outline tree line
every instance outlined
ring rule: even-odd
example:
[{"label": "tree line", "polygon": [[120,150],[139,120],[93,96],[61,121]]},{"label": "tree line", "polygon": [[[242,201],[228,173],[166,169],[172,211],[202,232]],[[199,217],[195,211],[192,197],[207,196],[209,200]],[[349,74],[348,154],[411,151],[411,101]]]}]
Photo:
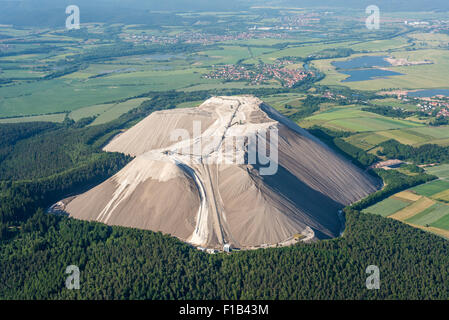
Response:
[{"label": "tree line", "polygon": [[389,140],[380,144],[381,150],[378,151],[378,154],[386,157],[392,159],[397,159],[409,161],[418,164],[441,163],[445,163],[449,161],[449,146],[442,146],[434,144],[427,144],[416,147],[411,146],[402,144],[395,140]]},{"label": "tree line", "polygon": [[[394,220],[346,209],[347,227],[341,238],[308,244],[300,243],[291,247],[264,249],[212,255],[201,252],[170,236],[148,231],[119,227],[114,227],[36,212],[30,219],[20,225],[20,230],[11,240],[0,240],[0,298],[5,299],[350,299],[448,299],[449,241]],[[68,265],[77,265],[80,270],[80,290],[68,290],[65,286],[66,275],[65,270]],[[374,264],[380,268],[380,290],[368,290],[365,286],[367,266]]]}]

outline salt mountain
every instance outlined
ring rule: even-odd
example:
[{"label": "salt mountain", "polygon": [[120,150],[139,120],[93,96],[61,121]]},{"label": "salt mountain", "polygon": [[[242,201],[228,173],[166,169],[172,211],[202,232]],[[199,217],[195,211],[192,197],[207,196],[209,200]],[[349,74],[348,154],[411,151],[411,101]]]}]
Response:
[{"label": "salt mountain", "polygon": [[[115,175],[98,186],[66,203],[64,210],[74,218],[97,221],[112,225],[118,225],[165,232],[194,245],[212,248],[222,248],[225,243],[236,247],[247,248],[279,244],[289,244],[301,234],[307,239],[320,239],[338,236],[343,225],[337,212],[343,207],[364,197],[379,188],[379,182],[336,153],[310,134],[255,97],[247,96],[213,97],[197,108],[179,109],[154,112],[133,127],[116,137],[105,147],[105,151],[126,153],[135,157],[130,163]],[[272,155],[272,144],[267,138],[273,134],[261,135],[266,130],[277,133],[277,154],[275,174],[260,174],[265,167],[257,161],[253,164],[248,161],[253,150],[247,138],[243,144],[236,143],[236,137],[255,135],[270,146],[266,152]],[[234,160],[240,157],[244,159],[244,163]]]}]

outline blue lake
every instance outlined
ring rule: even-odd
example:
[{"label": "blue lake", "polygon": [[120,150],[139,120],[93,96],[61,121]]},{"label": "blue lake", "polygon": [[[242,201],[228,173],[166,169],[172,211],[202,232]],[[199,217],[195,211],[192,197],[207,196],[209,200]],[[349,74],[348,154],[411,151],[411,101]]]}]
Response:
[{"label": "blue lake", "polygon": [[407,95],[413,97],[433,97],[439,95],[449,96],[449,89],[428,89],[424,90],[420,90],[413,92],[408,92]]},{"label": "blue lake", "polygon": [[386,67],[392,65],[384,59],[388,56],[363,56],[344,61],[338,61],[332,62],[332,65],[340,69],[353,69],[363,68],[382,67]]},{"label": "blue lake", "polygon": [[351,76],[341,82],[346,82],[363,81],[376,79],[381,78],[385,78],[391,76],[403,75],[403,74],[396,72],[387,70],[377,69],[361,69],[357,70],[341,70],[338,72]]},{"label": "blue lake", "polygon": [[400,73],[394,71],[379,69],[382,67],[387,67],[392,65],[383,58],[387,58],[387,56],[363,56],[344,61],[335,61],[331,64],[336,67],[337,71],[350,76],[346,79],[341,82],[365,81],[382,78],[387,78],[391,76],[404,75]]}]

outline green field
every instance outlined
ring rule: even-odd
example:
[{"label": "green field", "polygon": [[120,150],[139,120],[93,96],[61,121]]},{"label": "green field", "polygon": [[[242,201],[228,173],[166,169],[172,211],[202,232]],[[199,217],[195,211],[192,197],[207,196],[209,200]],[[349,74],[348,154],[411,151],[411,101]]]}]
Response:
[{"label": "green field", "polygon": [[433,138],[429,136],[424,135],[415,131],[415,128],[408,128],[406,129],[398,130],[394,130],[378,132],[378,134],[388,139],[394,139],[403,144],[415,145],[421,143],[427,142],[433,140]]},{"label": "green field", "polygon": [[405,103],[404,103],[399,100],[395,98],[387,98],[383,99],[374,99],[370,101],[372,103],[376,105],[383,106],[387,106],[405,109],[414,111],[417,110],[417,106],[413,104]]},{"label": "green field", "polygon": [[393,214],[398,211],[410,205],[410,202],[409,202],[394,198],[388,198],[384,200],[362,211],[366,213],[378,214],[382,216],[386,217]]},{"label": "green field", "polygon": [[[432,206],[419,213],[412,217],[404,221],[414,224],[423,226],[430,225],[439,228],[442,226],[437,226],[435,223],[442,218],[449,215],[449,206],[441,203],[437,203]],[[441,229],[448,229],[446,227]]]},{"label": "green field", "polygon": [[419,124],[414,123],[401,120],[397,120],[385,118],[370,118],[356,118],[340,119],[328,122],[325,126],[346,130],[359,132],[374,131],[379,131],[400,128],[406,128],[415,126],[419,126]]},{"label": "green field", "polygon": [[448,189],[446,190],[445,190],[432,196],[433,199],[446,203],[449,203],[449,189]]},{"label": "green field", "polygon": [[0,123],[11,123],[30,122],[37,122],[41,121],[52,122],[63,122],[66,115],[66,113],[57,113],[59,114],[41,115],[33,116],[19,117],[0,119]]},{"label": "green field", "polygon": [[[75,110],[85,106],[101,104],[134,96],[150,91],[184,88],[194,84],[210,84],[206,79],[201,79],[201,75],[194,70],[177,70],[171,71],[138,72],[127,74],[118,74],[113,76],[88,80],[58,79],[0,87],[0,117],[34,114],[40,114]],[[220,87],[217,82],[213,87]]]},{"label": "green field", "polygon": [[83,107],[125,98],[131,96],[140,94],[148,91],[148,86],[144,84],[127,85],[113,84],[108,85],[99,83],[99,81],[86,82],[80,81],[71,81],[57,79],[51,80],[22,84],[11,87],[0,87],[0,117],[33,114],[40,114],[75,110]]},{"label": "green field", "polygon": [[[323,44],[317,43],[313,43],[296,46],[289,47],[285,49],[275,51],[267,54],[262,54],[256,58],[266,63],[272,63],[277,59],[283,57],[289,56],[306,57],[314,53],[317,53],[323,50],[333,48],[339,48],[347,46],[352,44],[352,42],[341,42],[337,43]],[[250,61],[245,61],[246,64]]]},{"label": "green field", "polygon": [[443,191],[449,189],[449,181],[445,180],[436,180],[423,185],[421,185],[411,189],[412,190],[417,193],[424,196],[429,197],[430,197]]},{"label": "green field", "polygon": [[249,51],[247,47],[239,46],[222,46],[223,50],[209,50],[200,52],[200,53],[213,59],[215,64],[234,64],[238,61],[242,59],[247,59],[252,58]]},{"label": "green field", "polygon": [[407,39],[404,37],[399,36],[393,39],[379,40],[369,41],[357,44],[352,45],[350,46],[353,50],[360,51],[365,51],[382,52],[387,50],[403,48],[403,47],[407,46]]},{"label": "green field", "polygon": [[145,98],[138,98],[140,99],[135,99],[126,101],[121,103],[113,104],[112,103],[111,107],[104,112],[99,115],[91,125],[95,125],[105,123],[113,120],[117,118],[128,111],[137,107],[144,101],[149,100]]},{"label": "green field", "polygon": [[438,220],[432,223],[431,226],[442,229],[449,230],[449,205],[446,209],[446,213],[448,214],[442,217]]},{"label": "green field", "polygon": [[438,127],[427,127],[415,128],[408,130],[418,136],[426,137],[428,139],[420,142],[422,143],[419,144],[423,144],[424,142],[428,143],[432,143],[439,144],[447,139],[449,139],[449,127],[447,126],[442,126]]},{"label": "green field", "polygon": [[431,167],[426,168],[426,171],[430,174],[436,175],[437,176],[441,179],[449,180],[449,164],[444,164],[442,165]]},{"label": "green field", "polygon": [[334,129],[357,132],[380,131],[393,129],[417,127],[422,126],[422,124],[410,121],[404,120],[393,119],[372,113],[360,110],[360,107],[354,106],[349,106],[345,107],[336,107],[307,118],[306,121]]},{"label": "green field", "polygon": [[75,110],[69,113],[69,117],[74,120],[77,121],[83,118],[95,116],[98,116],[103,113],[106,112],[114,106],[116,104],[99,104],[101,105],[97,105],[85,107]]},{"label": "green field", "polygon": [[[388,124],[384,123],[382,127],[376,126],[380,130],[375,130],[375,122],[369,125],[366,129],[356,130],[354,131],[368,131],[367,129],[375,131],[375,133],[370,132],[353,135],[345,139],[348,142],[356,146],[365,150],[368,150],[389,139],[394,139],[401,143],[416,146],[431,143],[445,145],[440,143],[448,138],[439,138],[449,135],[449,129],[447,126],[439,127],[428,127],[424,126],[414,127],[410,127],[399,129],[385,130]],[[360,121],[365,122],[367,121],[356,120],[354,121],[357,125]],[[393,121],[393,125],[397,126],[399,123]],[[345,126],[354,128],[354,124]],[[335,125],[335,121],[329,123]]]},{"label": "green field", "polygon": [[441,180],[436,180],[413,188],[407,191],[396,194],[364,210],[367,213],[378,214],[387,217],[389,216],[427,231],[436,233],[447,238],[449,229],[449,164],[445,164],[438,166],[426,168],[427,173],[438,176]]},{"label": "green field", "polygon": [[370,132],[366,132],[368,133],[363,133],[352,135],[350,137],[343,139],[346,141],[357,147],[358,147],[364,150],[369,150],[383,142],[388,140],[389,138],[383,136],[376,133]]}]

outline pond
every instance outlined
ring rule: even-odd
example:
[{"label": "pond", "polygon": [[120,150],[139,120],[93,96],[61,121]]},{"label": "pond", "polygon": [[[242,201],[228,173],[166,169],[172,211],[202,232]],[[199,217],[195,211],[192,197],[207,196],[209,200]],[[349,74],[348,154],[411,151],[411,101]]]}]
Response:
[{"label": "pond", "polygon": [[407,95],[413,97],[433,97],[439,95],[441,95],[449,97],[449,89],[426,89],[424,90],[420,90],[413,92],[408,92]]},{"label": "pond", "polygon": [[337,70],[339,72],[343,74],[349,75],[350,76],[341,82],[365,81],[370,80],[382,78],[387,78],[393,76],[404,75],[401,73],[389,70],[381,69],[383,67],[387,67],[392,65],[384,59],[388,56],[361,56],[349,60],[343,61],[335,61],[331,63]]}]

